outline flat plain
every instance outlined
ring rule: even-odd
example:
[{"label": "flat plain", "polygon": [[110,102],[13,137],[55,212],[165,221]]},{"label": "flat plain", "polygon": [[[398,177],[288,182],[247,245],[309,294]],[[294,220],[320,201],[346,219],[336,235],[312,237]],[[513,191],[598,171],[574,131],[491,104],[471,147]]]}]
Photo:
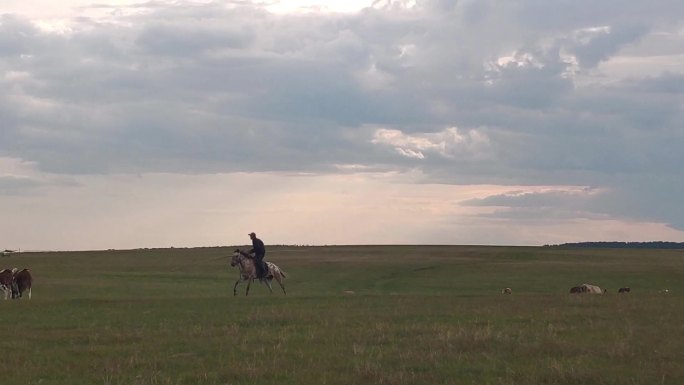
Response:
[{"label": "flat plain", "polygon": [[[572,249],[541,247],[434,246],[337,246],[315,247],[271,246],[266,257],[287,272],[287,296],[275,285],[272,295],[264,285],[253,284],[249,296],[244,295],[245,286],[238,286],[238,296],[232,294],[238,271],[228,264],[233,247],[22,253],[0,259],[2,267],[30,268],[34,276],[33,299],[0,301],[0,336],[4,353],[0,365],[0,384],[140,385],[147,384],[342,384],[631,384],[684,384],[684,251],[637,249]],[[588,282],[609,289],[605,295],[569,295],[569,287]],[[618,287],[630,286],[630,294],[617,294]],[[500,294],[504,287],[512,288],[512,295]]]}]

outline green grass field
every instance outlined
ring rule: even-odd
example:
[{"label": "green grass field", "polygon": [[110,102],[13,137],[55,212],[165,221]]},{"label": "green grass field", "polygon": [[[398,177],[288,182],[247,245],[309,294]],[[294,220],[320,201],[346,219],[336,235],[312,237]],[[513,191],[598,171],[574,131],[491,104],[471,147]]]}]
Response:
[{"label": "green grass field", "polygon": [[[350,246],[346,247],[270,247],[266,258],[287,271],[287,297],[275,286],[272,295],[264,285],[254,284],[247,298],[241,285],[235,298],[232,291],[238,272],[228,264],[232,248],[168,249],[84,252],[26,253],[0,259],[4,267],[30,268],[34,277],[33,300],[0,301],[0,336],[4,353],[0,365],[0,384],[101,384],[105,385],[164,384],[479,384],[684,384],[684,250],[581,250],[522,247],[428,246]],[[606,295],[568,295],[569,287],[587,282],[610,289]],[[632,294],[617,295],[619,286],[631,286]],[[501,295],[503,287],[512,287],[513,295]]]}]

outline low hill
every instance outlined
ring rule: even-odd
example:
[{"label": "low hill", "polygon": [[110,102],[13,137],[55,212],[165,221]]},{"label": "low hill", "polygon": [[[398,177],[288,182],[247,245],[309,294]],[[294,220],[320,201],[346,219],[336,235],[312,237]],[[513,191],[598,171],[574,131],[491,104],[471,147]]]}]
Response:
[{"label": "low hill", "polygon": [[630,242],[608,241],[598,241],[596,242],[589,242],[567,243],[552,245],[545,245],[545,247],[574,248],[622,248],[645,249],[684,249],[684,242],[655,241],[643,242]]}]

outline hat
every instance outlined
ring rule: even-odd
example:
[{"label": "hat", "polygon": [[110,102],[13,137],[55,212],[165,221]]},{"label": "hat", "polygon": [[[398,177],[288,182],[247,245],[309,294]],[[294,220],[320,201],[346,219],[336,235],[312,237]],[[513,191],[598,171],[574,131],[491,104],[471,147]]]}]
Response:
[{"label": "hat", "polygon": [[257,235],[253,232],[252,232],[247,235],[251,236],[255,236]]}]

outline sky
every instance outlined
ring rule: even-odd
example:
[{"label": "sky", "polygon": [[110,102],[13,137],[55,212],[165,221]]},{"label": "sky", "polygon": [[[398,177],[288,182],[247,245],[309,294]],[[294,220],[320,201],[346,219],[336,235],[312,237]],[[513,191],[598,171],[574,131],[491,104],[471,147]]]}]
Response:
[{"label": "sky", "polygon": [[392,244],[542,245],[585,241],[684,241],[684,17],[684,1],[486,0],[266,1],[0,0],[0,249],[55,250],[246,245],[253,230],[267,245]]}]

